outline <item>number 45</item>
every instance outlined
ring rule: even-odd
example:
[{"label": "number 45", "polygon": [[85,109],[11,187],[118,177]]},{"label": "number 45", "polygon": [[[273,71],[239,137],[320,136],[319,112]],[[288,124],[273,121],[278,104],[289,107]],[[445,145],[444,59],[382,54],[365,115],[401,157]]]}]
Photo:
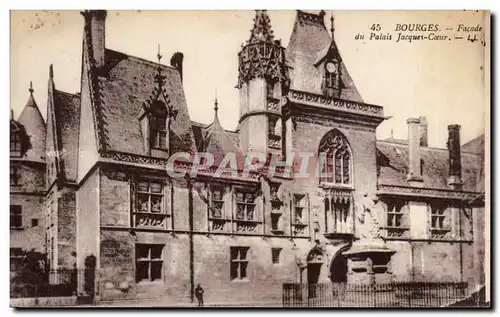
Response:
[{"label": "number 45", "polygon": [[373,31],[380,31],[381,29],[381,28],[380,24],[372,24],[371,28],[369,28]]}]

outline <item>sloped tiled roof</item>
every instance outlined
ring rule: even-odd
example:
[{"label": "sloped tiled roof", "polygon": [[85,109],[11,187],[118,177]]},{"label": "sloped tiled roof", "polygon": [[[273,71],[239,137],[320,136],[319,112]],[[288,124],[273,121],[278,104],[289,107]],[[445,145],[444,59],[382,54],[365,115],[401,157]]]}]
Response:
[{"label": "sloped tiled roof", "polygon": [[[122,152],[140,155],[147,155],[139,119],[144,110],[143,105],[145,101],[149,99],[153,92],[156,84],[154,78],[157,73],[158,64],[111,50],[106,49],[106,59],[107,63],[99,77],[99,90],[102,106],[105,138],[107,149]],[[170,144],[173,152],[183,151],[194,152],[195,148],[194,139],[179,71],[171,67],[160,65],[165,81],[164,88],[171,104],[178,114],[171,124]]]},{"label": "sloped tiled roof", "polygon": [[[319,59],[331,49],[338,52],[337,44],[331,38],[324,24],[323,15],[314,14],[301,11],[297,11],[297,14],[293,29],[288,46],[286,50],[286,58],[291,64],[291,89],[310,92],[318,94],[322,94],[321,86],[323,81],[321,69],[315,66]],[[342,61],[340,66],[341,74],[341,78],[344,88],[341,93],[341,98],[358,102],[363,102],[363,101],[354,84],[343,62]]]},{"label": "sloped tiled roof", "polygon": [[232,139],[228,134],[222,127],[216,113],[214,120],[210,125],[203,129],[203,142],[202,151],[214,155],[214,165],[217,166],[220,164],[226,154],[230,153],[234,153],[236,156],[238,166],[243,166],[244,162],[244,156],[241,152],[237,145],[234,143]]},{"label": "sloped tiled roof", "polygon": [[[405,145],[383,141],[377,141],[377,163],[379,171],[378,185],[403,186],[410,186],[406,180],[408,168],[408,147]],[[446,149],[427,148],[421,147],[421,158],[423,162],[423,185],[425,188],[438,189],[449,189],[447,182],[449,174],[449,165],[448,161],[449,155]],[[462,178],[464,191],[477,191],[477,174],[480,170],[481,160],[478,155],[467,153],[462,153]]]},{"label": "sloped tiled roof", "polygon": [[30,87],[30,96],[26,105],[18,118],[17,122],[24,127],[26,133],[29,138],[30,145],[23,158],[32,161],[45,162],[45,153],[46,131],[46,125],[32,94],[33,91]]},{"label": "sloped tiled roof", "polygon": [[462,145],[461,149],[463,152],[467,152],[471,153],[478,154],[484,153],[485,139],[485,135],[483,134],[479,136]]},{"label": "sloped tiled roof", "polygon": [[[191,121],[193,133],[195,139],[196,147],[198,151],[202,151],[203,139],[203,131],[207,126],[207,124],[202,123],[194,121]],[[225,132],[237,147],[239,147],[239,136],[238,132],[229,130],[224,130]]]},{"label": "sloped tiled roof", "polygon": [[78,141],[80,118],[80,99],[79,95],[67,93],[62,91],[54,90],[54,107],[57,133],[58,135],[58,147],[61,158],[61,171],[67,180],[76,181],[78,153]]}]

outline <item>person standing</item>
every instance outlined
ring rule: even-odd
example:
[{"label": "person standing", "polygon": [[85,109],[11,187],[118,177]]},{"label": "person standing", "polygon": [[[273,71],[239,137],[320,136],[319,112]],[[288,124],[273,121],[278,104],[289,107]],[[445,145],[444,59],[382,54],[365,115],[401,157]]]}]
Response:
[{"label": "person standing", "polygon": [[195,295],[198,301],[198,305],[199,307],[203,307],[204,303],[203,302],[203,296],[204,290],[199,283],[198,285],[197,283],[197,287],[195,289]]}]

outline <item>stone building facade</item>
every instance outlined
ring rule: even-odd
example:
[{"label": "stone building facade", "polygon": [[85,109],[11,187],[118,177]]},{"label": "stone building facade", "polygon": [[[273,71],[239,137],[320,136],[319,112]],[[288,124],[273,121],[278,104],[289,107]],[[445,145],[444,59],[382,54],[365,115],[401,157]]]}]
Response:
[{"label": "stone building facade", "polygon": [[[105,38],[106,11],[84,11],[81,92],[75,95],[56,90],[52,65],[49,72],[47,129],[31,132],[23,122],[11,121],[11,129],[22,129],[21,122],[30,136],[47,135],[43,160],[38,211],[46,219],[44,239],[52,268],[84,267],[87,256],[96,256],[96,292],[101,300],[144,298],[172,302],[192,301],[195,284],[205,287],[205,302],[280,301],[282,283],[297,282],[313,284],[331,282],[379,283],[394,281],[467,281],[472,288],[484,284],[484,135],[461,146],[459,125],[449,126],[448,150],[427,146],[427,126],[425,118],[408,118],[408,140],[377,140],[375,130],[386,118],[382,107],[365,103],[350,76],[334,39],[333,18],[330,32],[326,29],[324,11],[317,14],[298,11],[288,46],[284,47],[273,36],[270,19],[265,11],[257,11],[251,34],[239,53],[239,72],[237,87],[240,93],[240,117],[237,131],[226,131],[218,121],[216,100],[214,121],[209,126],[190,120],[183,89],[182,53],[173,54],[168,66],[107,49]],[[281,170],[275,175],[268,177],[269,164],[245,174],[242,163],[247,152],[260,153],[280,164],[291,163],[294,174],[301,169],[301,161],[294,159],[294,153],[310,153],[323,172],[319,177],[293,177]],[[177,161],[170,167],[167,160],[179,152],[214,154],[215,165],[224,165],[227,153],[235,153],[238,171],[219,175],[211,168],[191,177],[189,163]],[[187,177],[170,177],[169,168]],[[82,279],[78,291],[85,292]]]}]

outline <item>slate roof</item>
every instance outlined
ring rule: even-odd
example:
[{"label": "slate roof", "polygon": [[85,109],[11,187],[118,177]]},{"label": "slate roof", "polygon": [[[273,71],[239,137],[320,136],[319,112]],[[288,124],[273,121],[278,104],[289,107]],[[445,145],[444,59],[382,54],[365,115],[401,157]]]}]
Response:
[{"label": "slate roof", "polygon": [[[296,90],[305,91],[318,94],[322,94],[321,86],[323,79],[321,69],[321,64],[316,67],[315,64],[331,49],[339,52],[336,42],[331,39],[330,35],[325,26],[322,15],[304,12],[299,10],[297,13],[293,29],[286,52],[286,57],[292,68],[290,72],[291,82],[291,89]],[[364,102],[361,97],[350,76],[344,63],[341,61],[341,80],[344,86],[340,98],[359,102]]]},{"label": "slate roof", "polygon": [[[157,73],[158,64],[108,49],[106,49],[106,64],[104,68],[99,74],[99,93],[103,111],[104,131],[107,149],[116,151],[142,155],[147,155],[139,119],[144,110],[143,105],[145,101],[149,99],[155,88],[154,78]],[[165,88],[169,101],[178,112],[177,118],[171,122],[171,148],[173,152],[195,152],[194,138],[179,71],[172,67],[161,65],[162,74],[165,78]]]},{"label": "slate roof", "polygon": [[484,153],[485,139],[485,135],[483,134],[479,136],[462,145],[461,149],[463,152],[467,152],[471,153],[478,154]]},{"label": "slate roof", "polygon": [[[204,129],[209,125],[195,121],[191,121],[192,128],[197,150],[202,152],[203,148],[202,144],[203,140],[203,129]],[[239,136],[238,132],[229,130],[224,130],[227,135],[232,140],[235,145],[239,147]]]},{"label": "slate roof", "polygon": [[30,95],[27,103],[20,115],[17,121],[19,124],[23,126],[26,133],[29,138],[29,147],[23,158],[27,160],[39,162],[45,162],[45,153],[46,131],[46,125],[32,94],[33,91],[30,87]]},{"label": "slate roof", "polygon": [[[410,186],[406,180],[408,165],[408,149],[407,145],[398,144],[385,141],[377,141],[377,163],[379,171],[378,185],[405,186]],[[425,147],[421,147],[421,158],[423,162],[423,184],[425,188],[438,189],[449,189],[447,182],[449,171],[448,159],[449,157],[448,150]],[[477,184],[477,179],[481,164],[481,159],[479,155],[468,153],[462,153],[462,180],[464,184],[463,191],[478,191]]]},{"label": "slate roof", "polygon": [[67,180],[76,181],[77,175],[78,147],[80,116],[80,96],[57,90],[54,90],[54,99],[55,123],[57,131],[58,139],[57,141],[60,154],[61,166],[61,171]]},{"label": "slate roof", "polygon": [[221,162],[227,153],[234,153],[236,156],[236,161],[239,167],[244,167],[245,157],[238,146],[232,139],[229,135],[222,127],[220,123],[216,112],[214,119],[212,123],[203,129],[202,133],[203,135],[202,148],[202,152],[211,153],[214,157],[214,166],[218,166]]}]

